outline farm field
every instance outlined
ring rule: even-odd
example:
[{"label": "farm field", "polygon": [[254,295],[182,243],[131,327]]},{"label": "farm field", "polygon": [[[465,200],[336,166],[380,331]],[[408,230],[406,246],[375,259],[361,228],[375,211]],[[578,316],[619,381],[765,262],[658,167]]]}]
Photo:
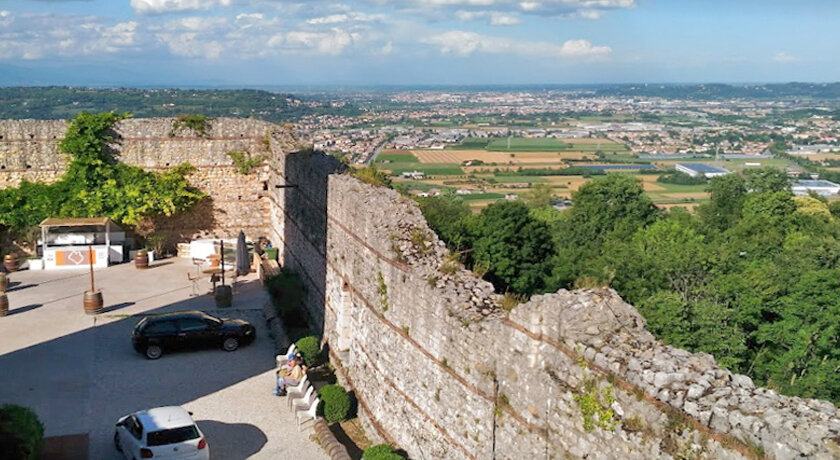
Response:
[{"label": "farm field", "polygon": [[[483,207],[510,194],[521,195],[537,184],[549,185],[558,197],[571,198],[572,193],[593,178],[603,174],[599,171],[577,175],[551,175],[548,170],[602,166],[625,168],[624,170],[608,170],[609,174],[631,174],[640,181],[643,188],[658,207],[667,208],[678,206],[692,209],[709,199],[705,185],[683,185],[658,182],[659,174],[641,174],[634,166],[671,170],[679,163],[693,161],[689,159],[649,162],[641,161],[621,144],[605,139],[575,139],[511,138],[511,151],[507,151],[507,139],[468,138],[460,144],[441,149],[385,150],[377,157],[377,166],[395,176],[407,171],[422,171],[428,178],[419,181],[394,179],[401,188],[418,192],[427,192],[431,189],[447,190],[470,189],[472,194],[460,196],[474,209]],[[731,160],[697,159],[693,162],[716,164],[736,173],[754,167],[752,163],[784,169],[792,165],[787,160],[772,158],[759,158],[754,160],[745,159]],[[478,160],[483,164],[462,166],[465,162]],[[595,155],[599,150],[605,155]],[[828,154],[827,158],[840,156]],[[569,173],[583,172],[579,169]]]},{"label": "farm field", "polygon": [[559,165],[563,164],[563,160],[581,160],[594,159],[595,155],[578,152],[546,152],[542,151],[513,153],[499,152],[492,152],[481,150],[413,150],[411,155],[422,163],[448,163],[461,164],[465,162],[478,160],[485,163],[484,167],[491,163],[503,165],[508,164],[518,165],[523,164],[550,164]]}]

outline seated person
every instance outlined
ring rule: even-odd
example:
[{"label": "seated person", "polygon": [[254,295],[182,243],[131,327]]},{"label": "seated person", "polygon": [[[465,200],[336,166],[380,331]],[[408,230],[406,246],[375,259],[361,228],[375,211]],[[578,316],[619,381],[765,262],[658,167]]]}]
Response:
[{"label": "seated person", "polygon": [[295,356],[290,362],[291,367],[287,374],[284,369],[276,370],[276,385],[274,394],[278,396],[285,396],[287,393],[286,388],[290,385],[297,385],[305,374],[305,369],[302,358]]}]

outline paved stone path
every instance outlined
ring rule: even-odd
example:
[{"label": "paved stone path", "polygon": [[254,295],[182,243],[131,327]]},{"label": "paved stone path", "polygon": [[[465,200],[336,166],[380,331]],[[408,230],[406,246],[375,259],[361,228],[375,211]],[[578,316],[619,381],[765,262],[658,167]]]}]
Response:
[{"label": "paved stone path", "polygon": [[[83,314],[82,293],[90,287],[86,270],[26,271],[11,274],[10,315],[0,319],[0,403],[15,403],[33,408],[44,423],[47,436],[90,433],[89,458],[101,459],[120,458],[112,446],[113,425],[118,417],[137,410],[164,405],[180,405],[191,411],[207,437],[213,458],[228,460],[259,458],[322,460],[329,457],[310,439],[311,429],[299,434],[292,414],[287,410],[283,398],[273,397],[274,348],[261,313],[266,294],[253,275],[238,280],[232,309],[217,310],[211,295],[191,296],[192,289],[186,272],[195,273],[195,268],[188,260],[168,259],[142,271],[126,264],[96,271],[96,287],[103,290],[106,313],[93,317]],[[197,309],[221,316],[247,319],[257,327],[257,341],[230,354],[216,349],[169,354],[156,361],[147,360],[131,348],[131,331],[143,313],[186,310]],[[203,291],[210,290],[206,274],[200,285]]]}]

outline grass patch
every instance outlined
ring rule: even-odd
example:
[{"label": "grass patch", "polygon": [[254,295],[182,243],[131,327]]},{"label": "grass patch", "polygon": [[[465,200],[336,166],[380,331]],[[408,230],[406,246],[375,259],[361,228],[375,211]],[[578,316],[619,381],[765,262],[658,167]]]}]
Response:
[{"label": "grass patch", "polygon": [[499,139],[495,139],[488,143],[485,148],[489,151],[520,152],[543,152],[566,151],[572,148],[571,144],[552,138],[511,138],[509,141],[507,137]]},{"label": "grass patch", "polygon": [[475,201],[497,199],[501,199],[505,197],[505,195],[500,193],[495,193],[489,192],[487,193],[476,193],[468,195],[460,195],[459,197],[465,201]]},{"label": "grass patch", "polygon": [[419,163],[419,160],[412,154],[408,152],[400,153],[384,153],[377,156],[376,162],[381,163],[387,161],[395,163]]},{"label": "grass patch", "polygon": [[428,176],[435,175],[463,175],[464,173],[460,166],[453,164],[439,164],[431,163],[427,164],[415,163],[393,163],[382,165],[383,169],[390,170],[392,175],[399,175],[405,172],[418,171],[422,172]]}]

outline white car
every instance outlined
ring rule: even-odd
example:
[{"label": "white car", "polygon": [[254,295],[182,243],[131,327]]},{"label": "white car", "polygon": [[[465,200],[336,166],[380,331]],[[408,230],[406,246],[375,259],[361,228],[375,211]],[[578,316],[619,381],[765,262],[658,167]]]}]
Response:
[{"label": "white car", "polygon": [[121,452],[126,459],[137,460],[145,458],[166,459],[182,459],[209,460],[210,456],[209,449],[205,436],[192,419],[191,413],[178,406],[169,406],[140,411],[120,418],[117,423],[114,441],[117,450]]}]

